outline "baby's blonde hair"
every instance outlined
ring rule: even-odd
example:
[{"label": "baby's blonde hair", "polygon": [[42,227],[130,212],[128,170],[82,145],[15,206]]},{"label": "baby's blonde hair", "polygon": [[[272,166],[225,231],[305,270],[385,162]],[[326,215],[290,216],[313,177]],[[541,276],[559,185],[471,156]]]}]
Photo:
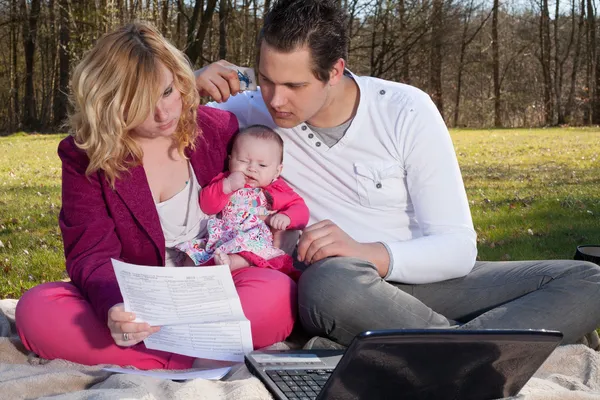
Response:
[{"label": "baby's blonde hair", "polygon": [[74,70],[72,78],[70,100],[74,110],[69,119],[71,133],[78,147],[86,152],[90,160],[85,174],[89,175],[99,170],[103,170],[112,188],[120,174],[141,162],[143,153],[129,133],[152,114],[165,88],[161,88],[159,62],[173,73],[173,86],[181,92],[182,111],[174,137],[182,157],[186,146],[192,148],[199,133],[196,121],[199,96],[195,84],[195,78],[189,62],[185,55],[171,44],[151,25],[139,22],[126,25],[101,37]]}]

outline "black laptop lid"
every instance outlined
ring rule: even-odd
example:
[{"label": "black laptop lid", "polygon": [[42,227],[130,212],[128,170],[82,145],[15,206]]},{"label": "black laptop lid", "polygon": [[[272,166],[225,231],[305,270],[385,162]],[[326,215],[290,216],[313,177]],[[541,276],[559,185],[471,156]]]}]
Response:
[{"label": "black laptop lid", "polygon": [[488,330],[478,331],[456,330],[389,330],[366,332],[356,336],[318,398],[331,400],[372,399],[429,399],[442,400],[446,399],[475,400],[494,399],[517,395],[519,391],[562,340],[562,333],[554,331],[516,331]]}]

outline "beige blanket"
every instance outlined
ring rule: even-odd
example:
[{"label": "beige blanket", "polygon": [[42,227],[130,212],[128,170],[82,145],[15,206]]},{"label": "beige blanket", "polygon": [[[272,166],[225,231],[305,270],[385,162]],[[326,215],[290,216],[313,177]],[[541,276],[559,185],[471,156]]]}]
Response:
[{"label": "beige blanket", "polygon": [[[102,372],[102,366],[89,367],[62,360],[46,361],[26,352],[15,333],[14,320],[15,300],[0,300],[0,399],[24,399],[49,398],[63,400],[93,399],[97,400],[120,399],[142,399],[146,400],[171,399],[247,399],[251,400],[272,399],[261,383],[249,373],[245,366],[239,365],[222,381],[210,381],[199,379],[182,382],[177,382],[148,377]],[[600,399],[600,354],[583,345],[572,345],[558,348],[523,389],[517,399],[536,400],[567,400]],[[277,348],[285,348],[286,344],[278,344]]]}]

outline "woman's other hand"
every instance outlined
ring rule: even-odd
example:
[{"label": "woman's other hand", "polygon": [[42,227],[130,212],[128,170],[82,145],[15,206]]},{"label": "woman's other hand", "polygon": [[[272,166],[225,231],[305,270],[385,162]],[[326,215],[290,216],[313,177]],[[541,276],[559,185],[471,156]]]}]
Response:
[{"label": "woman's other hand", "polygon": [[116,344],[123,347],[128,347],[138,344],[152,334],[159,331],[161,327],[153,327],[146,323],[133,322],[135,318],[135,314],[124,310],[124,303],[118,303],[109,309],[108,314],[108,326],[112,337]]}]

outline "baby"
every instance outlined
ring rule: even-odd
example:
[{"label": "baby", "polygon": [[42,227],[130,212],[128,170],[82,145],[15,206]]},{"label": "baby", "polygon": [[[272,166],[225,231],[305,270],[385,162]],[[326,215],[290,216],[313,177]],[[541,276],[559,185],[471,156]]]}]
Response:
[{"label": "baby", "polygon": [[[227,264],[232,271],[241,268],[250,266],[249,259],[257,266],[256,255],[266,261],[286,254],[281,250],[274,247],[272,234],[267,224],[276,230],[295,229],[303,229],[309,221],[309,211],[303,199],[291,189],[289,185],[279,177],[282,170],[283,152],[283,142],[279,135],[271,129],[262,125],[253,125],[240,132],[235,138],[229,161],[229,172],[220,174],[200,191],[200,207],[204,213],[216,216],[209,219],[207,226],[208,234],[206,238],[199,238],[181,244],[176,247],[186,253],[195,265],[203,265],[213,258],[215,264]],[[289,263],[291,269],[291,257]]]}]

